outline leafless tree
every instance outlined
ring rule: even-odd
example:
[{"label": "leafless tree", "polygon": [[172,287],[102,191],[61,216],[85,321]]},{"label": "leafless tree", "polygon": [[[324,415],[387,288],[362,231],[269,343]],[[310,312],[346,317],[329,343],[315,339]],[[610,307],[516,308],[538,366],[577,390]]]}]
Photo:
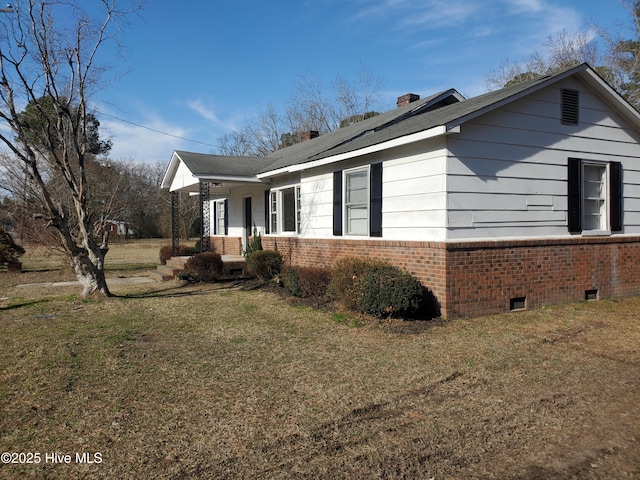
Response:
[{"label": "leafless tree", "polygon": [[[0,42],[0,121],[13,132],[9,135],[0,130],[0,140],[11,152],[37,195],[43,221],[55,231],[59,244],[68,257],[77,276],[83,286],[83,296],[98,292],[110,296],[104,273],[104,257],[106,246],[98,221],[91,213],[89,203],[93,186],[88,180],[87,171],[93,155],[89,147],[93,140],[90,122],[93,117],[90,98],[103,84],[108,66],[101,61],[101,54],[111,42],[117,42],[117,33],[127,15],[138,10],[140,6],[131,4],[124,10],[113,0],[25,0],[16,6],[13,13],[3,14],[1,32],[7,34]],[[37,126],[25,121],[21,111],[29,105],[40,112],[41,121]],[[48,99],[46,110],[41,99]],[[52,189],[52,178],[58,188]]]},{"label": "leafless tree", "polygon": [[546,42],[542,45],[543,51],[536,50],[527,60],[520,62],[514,62],[507,60],[497,69],[490,72],[486,80],[488,90],[493,90],[541,76],[551,74],[557,71],[587,62],[594,67],[600,65],[600,55],[596,44],[587,32],[569,32],[565,30],[556,35],[548,37]]},{"label": "leafless tree", "polygon": [[343,76],[338,76],[331,86],[327,86],[316,76],[308,71],[300,75],[282,114],[271,104],[261,110],[255,118],[250,118],[237,130],[222,137],[218,142],[218,151],[225,155],[254,156],[264,156],[278,149],[300,141],[301,137],[300,132],[317,131],[322,134],[337,130],[346,117],[354,121],[361,120],[370,116],[375,108],[379,107],[381,97],[382,79],[361,65],[351,80]]},{"label": "leafless tree", "polygon": [[610,83],[619,90],[636,109],[640,109],[640,0],[620,0],[629,12],[629,21],[616,27],[607,29],[599,27],[599,34],[607,47],[606,64],[610,72]]}]

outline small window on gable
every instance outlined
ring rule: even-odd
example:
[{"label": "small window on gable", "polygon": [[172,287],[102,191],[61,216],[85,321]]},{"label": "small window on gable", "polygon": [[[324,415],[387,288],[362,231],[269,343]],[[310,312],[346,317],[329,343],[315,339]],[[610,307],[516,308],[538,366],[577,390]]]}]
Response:
[{"label": "small window on gable", "polygon": [[579,91],[576,90],[562,89],[561,110],[561,123],[567,125],[579,125]]}]

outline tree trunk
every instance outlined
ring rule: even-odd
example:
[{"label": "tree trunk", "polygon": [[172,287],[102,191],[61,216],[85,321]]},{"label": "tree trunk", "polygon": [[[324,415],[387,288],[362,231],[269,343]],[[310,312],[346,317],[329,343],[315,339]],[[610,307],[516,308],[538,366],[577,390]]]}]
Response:
[{"label": "tree trunk", "polygon": [[104,270],[104,257],[107,249],[103,250],[94,245],[94,248],[86,249],[78,249],[78,253],[72,257],[72,264],[77,278],[83,286],[82,296],[88,296],[97,293],[107,296],[111,296],[106,280]]}]

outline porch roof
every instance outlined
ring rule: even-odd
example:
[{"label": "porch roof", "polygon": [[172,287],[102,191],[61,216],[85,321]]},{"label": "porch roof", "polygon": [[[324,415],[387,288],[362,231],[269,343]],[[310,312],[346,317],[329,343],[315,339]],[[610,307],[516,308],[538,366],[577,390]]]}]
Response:
[{"label": "porch roof", "polygon": [[174,151],[170,162],[165,173],[161,186],[172,191],[180,191],[194,193],[199,191],[199,181],[206,181],[217,184],[219,191],[223,191],[232,184],[236,185],[244,183],[261,183],[256,175],[274,160],[256,157],[222,156],[218,155],[197,153],[182,151]]}]

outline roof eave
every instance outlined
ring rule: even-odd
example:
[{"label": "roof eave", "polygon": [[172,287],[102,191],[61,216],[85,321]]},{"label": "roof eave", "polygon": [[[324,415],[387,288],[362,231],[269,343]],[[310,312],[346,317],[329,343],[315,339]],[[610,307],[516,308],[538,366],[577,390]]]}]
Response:
[{"label": "roof eave", "polygon": [[161,187],[163,189],[169,189],[178,167],[180,162],[180,157],[175,150],[173,153],[162,180]]},{"label": "roof eave", "polygon": [[193,177],[201,181],[213,182],[213,183],[217,182],[250,183],[264,183],[262,180],[255,176],[243,176],[221,175],[204,174],[202,175],[193,175]]},{"label": "roof eave", "polygon": [[264,179],[318,167],[377,152],[444,135],[450,133],[458,133],[460,129],[454,128],[449,128],[445,126],[437,126],[426,130],[404,136],[352,151],[330,156],[324,157],[275,170],[265,172],[258,174],[258,178]]}]

